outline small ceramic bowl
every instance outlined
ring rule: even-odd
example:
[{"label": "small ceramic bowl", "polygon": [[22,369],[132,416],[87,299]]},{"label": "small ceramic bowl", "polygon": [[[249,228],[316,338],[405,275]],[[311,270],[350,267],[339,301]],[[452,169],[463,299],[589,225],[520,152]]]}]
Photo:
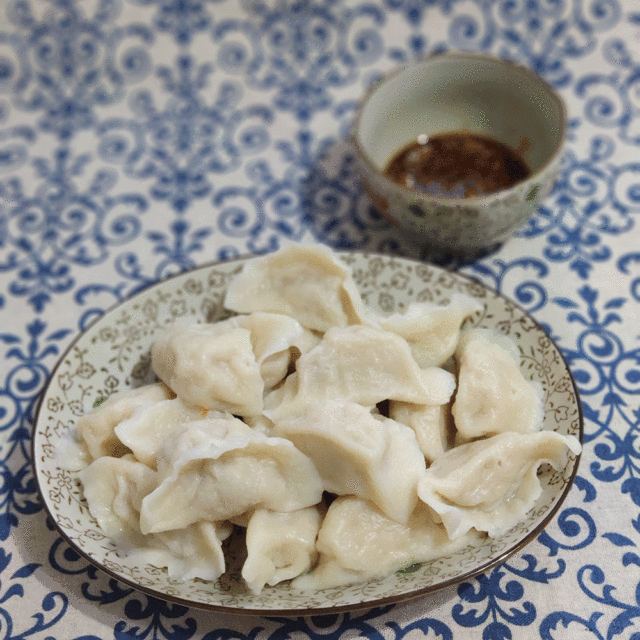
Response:
[{"label": "small ceramic bowl", "polygon": [[[513,63],[482,55],[453,53],[433,56],[395,71],[374,85],[362,102],[352,127],[352,139],[364,183],[378,209],[391,220],[420,240],[429,254],[443,253],[469,257],[487,252],[503,243],[534,211],[538,204],[550,191],[559,173],[566,123],[566,113],[562,100],[544,81],[531,71]],[[460,197],[460,192],[443,195],[400,184],[386,175],[385,171],[391,159],[410,144],[441,134],[459,132],[472,134],[495,140],[519,151],[530,172],[529,176],[510,186],[488,194]]]}]

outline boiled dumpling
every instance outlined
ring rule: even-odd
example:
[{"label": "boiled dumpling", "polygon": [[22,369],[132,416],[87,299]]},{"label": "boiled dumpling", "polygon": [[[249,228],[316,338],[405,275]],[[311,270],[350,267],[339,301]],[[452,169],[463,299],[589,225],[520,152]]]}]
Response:
[{"label": "boiled dumpling", "polygon": [[136,410],[143,407],[149,407],[174,396],[171,390],[163,384],[154,384],[126,390],[111,396],[98,407],[80,418],[76,428],[78,434],[84,441],[92,458],[96,459],[105,456],[119,457],[128,452],[127,446],[123,445],[114,432],[115,427],[121,422],[131,417]]},{"label": "boiled dumpling", "polygon": [[264,398],[264,411],[260,416],[245,417],[243,421],[253,429],[268,435],[273,435],[274,421],[265,414],[270,414],[283,402],[290,401],[294,394],[296,387],[294,383],[298,375],[294,371],[288,378],[286,383],[266,392]]},{"label": "boiled dumpling", "polygon": [[338,497],[330,506],[318,535],[317,548],[320,553],[319,566],[309,574],[302,576],[294,581],[292,587],[301,590],[320,589],[349,584],[386,576],[395,571],[415,563],[425,562],[454,552],[478,540],[478,532],[472,532],[454,541],[450,540],[444,527],[434,522],[425,505],[419,505],[405,525],[389,518],[370,502],[354,497]]},{"label": "boiled dumpling", "polygon": [[[254,340],[254,349],[264,383],[265,391],[272,389],[282,382],[289,372],[292,365],[300,355],[307,352],[319,343],[320,338],[312,332],[305,328],[292,318],[276,314],[256,312],[247,316],[237,316],[240,325],[251,329]],[[285,326],[289,331],[281,331]],[[265,329],[271,329],[271,335]],[[247,321],[242,322],[246,317]]]},{"label": "boiled dumpling", "polygon": [[304,327],[296,319],[280,314],[257,311],[246,315],[238,315],[208,326],[210,331],[223,333],[237,327],[248,329],[251,333],[251,341],[256,360],[260,366],[261,375],[265,384],[265,389],[270,389],[282,381],[287,374],[292,361],[296,356],[309,350],[319,342],[320,338]]},{"label": "boiled dumpling", "polygon": [[218,579],[225,572],[225,560],[221,543],[233,532],[233,526],[227,523],[199,522],[179,530],[153,534],[145,537],[143,545],[126,555],[136,564],[148,564],[166,568],[170,580],[182,582],[196,578],[213,581]]},{"label": "boiled dumpling", "polygon": [[371,407],[384,400],[391,399],[424,404],[443,404],[449,400],[455,388],[455,379],[453,375],[439,368],[420,369],[413,358],[409,347],[405,340],[392,333],[361,325],[327,330],[321,343],[298,360],[296,369],[297,377],[285,384],[296,386],[296,392],[290,401],[284,401],[269,415],[274,421],[300,411],[310,399],[343,399]]},{"label": "boiled dumpling", "polygon": [[322,483],[313,463],[287,440],[268,436],[253,430],[237,418],[210,418],[186,424],[168,438],[158,456],[158,487],[143,500],[141,511],[141,530],[146,533],[178,529],[200,521],[220,521],[229,519],[256,507],[285,512],[307,507],[319,502],[322,495]]},{"label": "boiled dumpling", "polygon": [[472,330],[463,333],[456,354],[459,369],[457,393],[452,411],[460,442],[508,431],[527,433],[537,432],[542,426],[543,418],[543,403],[541,386],[533,384],[524,377],[519,366],[519,352],[509,339],[486,330]]},{"label": "boiled dumpling", "polygon": [[102,457],[94,461],[85,469],[78,473],[90,511],[106,536],[126,546],[140,544],[140,512],[143,498],[157,486],[156,473],[144,464],[135,460],[132,454],[126,454],[120,458]]},{"label": "boiled dumpling", "polygon": [[452,295],[450,302],[443,306],[427,303],[413,302],[404,313],[396,313],[387,317],[378,316],[375,319],[380,327],[393,332],[407,340],[420,367],[440,366],[454,353],[463,321],[468,317],[482,310],[484,306],[468,295],[456,293]]},{"label": "boiled dumpling", "polygon": [[174,398],[151,405],[145,405],[137,408],[131,417],[123,421],[115,427],[114,431],[120,441],[130,449],[137,460],[153,468],[156,466],[156,455],[165,439],[176,429],[185,423],[202,418],[207,414],[207,410],[186,403],[179,398]]},{"label": "boiled dumpling", "polygon": [[294,578],[310,569],[317,556],[315,545],[317,534],[322,520],[323,510],[318,505],[287,513],[278,513],[262,509],[255,510],[249,520],[246,533],[246,542],[248,555],[242,570],[242,576],[253,593],[259,594],[266,584],[274,585],[285,580]]},{"label": "boiled dumpling", "polygon": [[333,326],[345,326],[359,322],[364,314],[363,304],[349,270],[326,247],[320,246],[313,247],[293,245],[275,253],[249,261],[241,273],[230,282],[224,302],[225,308],[242,313],[264,311],[285,314],[294,318],[309,329],[323,332]]},{"label": "boiled dumpling", "polygon": [[418,485],[418,496],[438,515],[452,540],[463,535],[472,528],[486,532],[493,537],[497,537],[511,528],[524,518],[543,490],[537,475],[537,468],[544,463],[549,463],[556,469],[564,468],[569,454],[579,455],[581,448],[579,441],[573,436],[564,436],[555,432],[542,431],[531,434],[508,432],[486,439],[458,446],[437,459],[425,473]]},{"label": "boiled dumpling", "polygon": [[417,503],[416,485],[426,467],[424,458],[418,446],[414,432],[410,428],[383,417],[374,417],[368,409],[357,404],[339,400],[311,401],[302,413],[275,424],[274,433],[292,441],[299,450],[311,458],[321,476],[325,490],[340,495],[355,495],[372,501],[388,516],[400,522],[406,522]]},{"label": "boiled dumpling", "polygon": [[411,427],[415,433],[419,447],[428,462],[432,462],[452,447],[455,431],[451,415],[451,407],[450,403],[438,405],[420,405],[391,400],[389,404],[389,418]]},{"label": "boiled dumpling", "polygon": [[257,415],[261,413],[264,387],[259,365],[254,354],[250,330],[240,327],[235,327],[222,333],[213,325],[174,326],[164,331],[156,340],[152,348],[152,367],[158,376],[181,398],[188,403],[212,410],[227,411],[236,415]]}]

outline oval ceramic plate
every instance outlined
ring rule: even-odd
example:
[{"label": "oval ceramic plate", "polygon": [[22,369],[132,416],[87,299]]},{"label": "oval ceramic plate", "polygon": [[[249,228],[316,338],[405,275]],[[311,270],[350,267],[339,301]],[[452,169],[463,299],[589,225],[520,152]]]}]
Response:
[{"label": "oval ceramic plate", "polygon": [[[158,330],[179,318],[203,322],[219,320],[226,315],[221,305],[229,280],[242,268],[245,259],[200,268],[156,284],[111,310],[78,337],[56,367],[41,400],[34,436],[34,462],[37,481],[49,514],[64,537],[80,553],[110,575],[153,596],[195,607],[237,613],[313,614],[368,607],[419,597],[490,569],[536,537],[554,515],[571,486],[579,461],[572,455],[565,469],[558,472],[544,465],[539,473],[544,491],[524,521],[498,539],[487,538],[481,545],[467,547],[452,555],[409,568],[377,581],[308,593],[291,591],[288,583],[265,588],[259,597],[251,594],[241,580],[242,543],[227,549],[228,571],[216,583],[196,579],[182,583],[169,580],[166,571],[155,566],[137,564],[118,554],[118,548],[104,536],[87,508],[78,479],[61,467],[61,455],[76,420],[99,398],[129,387],[143,385],[155,379],[150,368],[150,347]],[[577,392],[570,373],[557,347],[535,321],[509,300],[466,277],[411,260],[356,253],[342,253],[341,258],[350,266],[364,299],[374,308],[387,313],[403,310],[411,301],[446,302],[455,291],[469,294],[484,304],[484,312],[472,318],[473,325],[493,328],[515,340],[521,352],[521,366],[526,375],[542,383],[545,394],[544,428],[579,437],[582,442],[582,418]]]}]

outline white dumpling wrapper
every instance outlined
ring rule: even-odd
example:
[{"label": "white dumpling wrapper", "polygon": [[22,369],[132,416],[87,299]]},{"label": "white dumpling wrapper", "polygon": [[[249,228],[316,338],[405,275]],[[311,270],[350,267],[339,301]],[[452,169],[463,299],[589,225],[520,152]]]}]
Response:
[{"label": "white dumpling wrapper", "polygon": [[242,420],[250,427],[267,435],[273,435],[274,427],[274,421],[268,416],[284,402],[289,402],[294,396],[297,389],[297,373],[294,372],[288,376],[287,380],[284,384],[266,392],[264,398],[264,411],[260,416],[246,417]]},{"label": "white dumpling wrapper", "polygon": [[123,421],[131,417],[136,410],[143,407],[148,407],[175,396],[168,387],[161,383],[124,390],[111,396],[95,409],[80,418],[76,426],[76,431],[79,437],[85,442],[90,455],[94,460],[103,456],[119,457],[128,452],[127,447],[123,445],[115,433],[115,427]]},{"label": "white dumpling wrapper", "polygon": [[308,351],[319,343],[320,338],[304,327],[296,320],[279,314],[256,312],[246,316],[236,316],[240,325],[251,330],[256,358],[260,366],[261,376],[264,382],[265,392],[280,384],[288,374],[293,362],[303,353]]},{"label": "white dumpling wrapper", "polygon": [[307,507],[319,502],[322,495],[322,483],[313,463],[288,440],[268,436],[253,430],[236,418],[209,418],[184,425],[168,439],[158,455],[159,486],[143,499],[140,520],[142,533],[151,533],[181,528],[198,521],[218,521],[227,520],[256,507],[285,512]]},{"label": "white dumpling wrapper", "polygon": [[319,533],[316,546],[320,554],[319,564],[312,572],[295,580],[292,585],[293,589],[314,590],[350,584],[386,576],[405,567],[447,555],[479,540],[478,532],[472,532],[454,541],[450,540],[443,526],[434,522],[425,505],[419,505],[405,525],[389,518],[370,502],[352,496],[336,498],[329,508]]},{"label": "white dumpling wrapper", "polygon": [[392,419],[408,426],[415,432],[417,441],[421,451],[428,462],[432,462],[450,449],[454,440],[455,430],[451,414],[451,407],[450,403],[438,405],[421,405],[391,400],[389,404],[388,416]]},{"label": "white dumpling wrapper", "polygon": [[157,487],[156,473],[144,464],[135,460],[132,454],[126,454],[120,458],[106,457],[98,458],[78,474],[90,512],[97,521],[104,535],[128,547],[140,544],[140,512],[143,498]]},{"label": "white dumpling wrapper", "polygon": [[226,567],[222,543],[232,532],[233,526],[227,523],[198,522],[176,531],[168,531],[145,536],[144,546],[136,548],[127,554],[128,558],[137,564],[149,564],[167,569],[169,579],[178,583],[198,578],[211,581],[217,580],[224,572]]},{"label": "white dumpling wrapper", "polygon": [[296,367],[297,377],[286,381],[285,385],[296,385],[291,400],[283,401],[269,416],[275,421],[284,417],[299,412],[310,399],[341,399],[371,407],[387,398],[422,404],[443,404],[449,400],[456,386],[455,378],[451,373],[436,367],[422,369],[416,364],[406,341],[393,333],[362,325],[355,325],[344,328],[332,328],[326,332],[322,341],[310,351],[299,358]]},{"label": "white dumpling wrapper", "polygon": [[408,427],[386,418],[373,416],[368,409],[357,404],[339,400],[311,401],[302,413],[275,424],[274,433],[292,441],[298,449],[312,460],[322,479],[325,490],[340,495],[355,495],[373,502],[390,517],[401,522],[406,522],[417,503],[417,483],[426,468],[425,460],[418,446],[414,432]]},{"label": "white dumpling wrapper", "polygon": [[137,460],[153,468],[156,466],[156,455],[165,439],[183,424],[205,417],[208,411],[199,407],[185,403],[182,399],[177,397],[150,405],[141,406],[136,409],[131,417],[123,421],[115,427],[114,432],[122,443],[130,449]]},{"label": "white dumpling wrapper", "polygon": [[252,513],[246,531],[246,542],[248,555],[242,569],[242,575],[252,593],[259,594],[267,583],[271,586],[296,577],[308,571],[316,560],[317,555],[315,543],[322,520],[323,513],[319,506],[315,506],[287,513],[280,513],[259,509]]},{"label": "white dumpling wrapper", "polygon": [[422,302],[412,302],[404,313],[395,313],[386,317],[376,316],[375,320],[381,328],[393,332],[407,340],[420,367],[441,366],[455,351],[463,321],[473,314],[482,311],[483,305],[470,296],[454,292],[448,305],[438,305]]},{"label": "white dumpling wrapper", "polygon": [[498,537],[523,520],[543,491],[536,471],[542,463],[549,463],[556,471],[565,467],[570,454],[578,455],[582,449],[578,439],[573,436],[565,436],[552,431],[542,431],[531,434],[507,432],[489,438],[457,446],[436,460],[428,469],[418,484],[418,496],[438,515],[452,540],[463,535],[472,528],[486,532],[493,537]]},{"label": "white dumpling wrapper", "polygon": [[365,313],[362,300],[349,270],[328,247],[292,245],[273,254],[253,259],[246,263],[242,271],[230,282],[224,301],[225,308],[242,313],[261,311],[285,314],[294,318],[309,329],[323,332],[333,326],[344,326],[360,322]]},{"label": "white dumpling wrapper", "polygon": [[235,316],[208,326],[212,333],[221,334],[238,327],[244,328],[250,331],[253,349],[256,360],[260,366],[261,375],[265,384],[265,389],[270,389],[282,381],[287,374],[294,355],[308,351],[319,342],[320,338],[304,327],[294,318],[281,314],[257,311],[252,313]]},{"label": "white dumpling wrapper", "polygon": [[540,430],[543,422],[543,399],[541,386],[526,379],[519,368],[519,353],[512,341],[504,336],[499,336],[485,330],[472,330],[462,333],[456,356],[459,369],[458,378],[458,387],[452,411],[460,442],[508,431],[523,433],[532,433]]},{"label": "white dumpling wrapper", "polygon": [[161,380],[167,384],[178,396],[188,403],[211,410],[227,411],[235,415],[257,415],[261,413],[264,387],[259,365],[254,354],[249,329],[235,327],[220,333],[215,324],[209,325],[174,325],[159,335],[152,347],[152,368]]}]

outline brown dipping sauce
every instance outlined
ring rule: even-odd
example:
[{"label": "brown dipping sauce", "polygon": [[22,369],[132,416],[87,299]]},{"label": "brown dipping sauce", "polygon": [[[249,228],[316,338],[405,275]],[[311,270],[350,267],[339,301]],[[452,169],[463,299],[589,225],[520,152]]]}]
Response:
[{"label": "brown dipping sauce", "polygon": [[524,140],[518,151],[492,138],[465,132],[457,132],[434,135],[430,137],[420,136],[418,140],[399,152],[389,163],[385,171],[386,175],[397,183],[437,196],[457,198],[480,196],[507,188],[528,177],[531,172],[519,153],[526,151],[528,144]]}]

